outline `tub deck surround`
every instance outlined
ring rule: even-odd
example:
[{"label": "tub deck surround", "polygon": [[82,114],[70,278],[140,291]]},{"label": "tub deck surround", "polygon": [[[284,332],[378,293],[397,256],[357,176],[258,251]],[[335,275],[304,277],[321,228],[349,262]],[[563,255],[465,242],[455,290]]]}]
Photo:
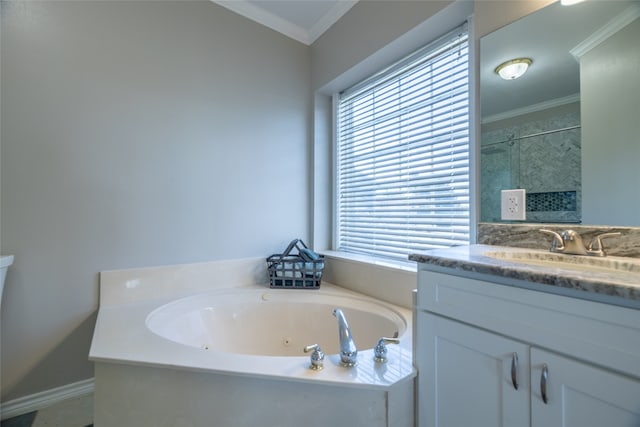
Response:
[{"label": "tub deck surround", "polygon": [[[274,378],[295,382],[307,382],[311,380],[317,383],[385,390],[400,382],[409,381],[416,375],[412,365],[411,310],[385,303],[383,305],[397,313],[406,321],[406,327],[400,337],[401,345],[389,345],[389,360],[386,364],[374,363],[372,349],[359,349],[358,366],[350,369],[340,366],[338,354],[327,354],[322,371],[309,370],[309,356],[260,356],[217,351],[213,348],[205,349],[177,343],[153,333],[146,324],[150,314],[159,308],[182,298],[198,295],[215,300],[215,295],[244,294],[256,299],[279,298],[289,292],[307,300],[320,299],[326,296],[334,300],[360,301],[367,304],[382,304],[376,300],[324,282],[319,290],[288,290],[270,289],[267,284],[265,260],[252,259],[101,273],[101,289],[100,307],[90,351],[89,359],[97,364],[113,364],[175,369],[196,372],[214,373],[264,379]],[[335,342],[339,337],[334,318],[335,332]],[[300,343],[302,347],[314,342]]]},{"label": "tub deck surround", "polygon": [[264,258],[248,258],[244,259],[227,260],[198,263],[106,271],[100,272],[100,308],[115,306],[141,301],[174,299],[217,288],[231,288],[257,284],[268,283],[268,277]]},{"label": "tub deck surround", "polygon": [[[427,264],[433,267],[445,269],[447,273],[468,276],[486,275],[492,276],[492,280],[508,285],[526,287],[547,292],[558,293],[579,298],[598,301],[640,309],[640,274],[615,271],[594,271],[587,269],[552,268],[548,266],[536,266],[488,256],[485,254],[499,252],[508,253],[530,253],[537,250],[513,247],[486,245],[470,245],[430,251],[426,253],[412,254],[408,259],[421,263]],[[548,251],[536,251],[544,254]]]}]

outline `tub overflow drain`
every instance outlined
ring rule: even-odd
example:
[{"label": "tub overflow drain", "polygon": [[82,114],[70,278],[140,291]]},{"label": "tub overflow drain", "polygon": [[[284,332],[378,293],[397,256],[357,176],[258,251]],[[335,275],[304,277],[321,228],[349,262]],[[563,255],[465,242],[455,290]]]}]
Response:
[{"label": "tub overflow drain", "polygon": [[286,347],[290,347],[293,343],[293,339],[290,337],[285,337],[283,340],[283,345]]}]

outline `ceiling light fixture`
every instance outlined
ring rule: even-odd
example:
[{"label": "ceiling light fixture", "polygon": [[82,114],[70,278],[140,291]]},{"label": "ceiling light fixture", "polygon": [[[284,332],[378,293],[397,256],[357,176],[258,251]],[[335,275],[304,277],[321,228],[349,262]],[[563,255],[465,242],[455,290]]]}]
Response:
[{"label": "ceiling light fixture", "polygon": [[561,0],[561,5],[565,6],[569,6],[586,1],[584,0]]},{"label": "ceiling light fixture", "polygon": [[495,72],[500,75],[500,77],[506,80],[512,80],[516,79],[520,77],[527,71],[528,67],[532,64],[532,60],[529,58],[517,58],[505,62],[501,64],[496,67]]}]

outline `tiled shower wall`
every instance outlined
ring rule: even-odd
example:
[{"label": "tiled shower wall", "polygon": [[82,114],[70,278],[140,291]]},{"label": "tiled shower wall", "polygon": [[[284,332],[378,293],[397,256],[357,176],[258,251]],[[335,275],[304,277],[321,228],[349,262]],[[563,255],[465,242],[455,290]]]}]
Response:
[{"label": "tiled shower wall", "polygon": [[[542,117],[538,114],[518,117],[504,122],[504,127],[494,125],[487,131],[483,128],[481,146],[481,221],[486,222],[500,221],[500,191],[504,189],[524,188],[527,193],[527,207],[526,218],[527,222],[566,222],[577,223],[581,221],[581,159],[580,116],[578,111],[567,111]],[[554,132],[537,136],[530,136],[548,131]]]}]

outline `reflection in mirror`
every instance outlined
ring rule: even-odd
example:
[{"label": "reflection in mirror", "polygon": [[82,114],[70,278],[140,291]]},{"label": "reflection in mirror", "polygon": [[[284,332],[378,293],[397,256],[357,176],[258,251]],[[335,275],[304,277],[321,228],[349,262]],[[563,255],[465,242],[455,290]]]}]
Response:
[{"label": "reflection in mirror", "polygon": [[[481,39],[480,95],[482,116],[481,161],[481,222],[500,222],[500,191],[504,189],[523,188],[527,191],[527,222],[561,222],[636,226],[640,225],[640,145],[640,79],[638,75],[640,68],[640,1],[589,1],[568,7],[556,2]],[[530,58],[533,64],[521,78],[505,81],[495,72],[496,66],[508,60],[521,57]]]}]

